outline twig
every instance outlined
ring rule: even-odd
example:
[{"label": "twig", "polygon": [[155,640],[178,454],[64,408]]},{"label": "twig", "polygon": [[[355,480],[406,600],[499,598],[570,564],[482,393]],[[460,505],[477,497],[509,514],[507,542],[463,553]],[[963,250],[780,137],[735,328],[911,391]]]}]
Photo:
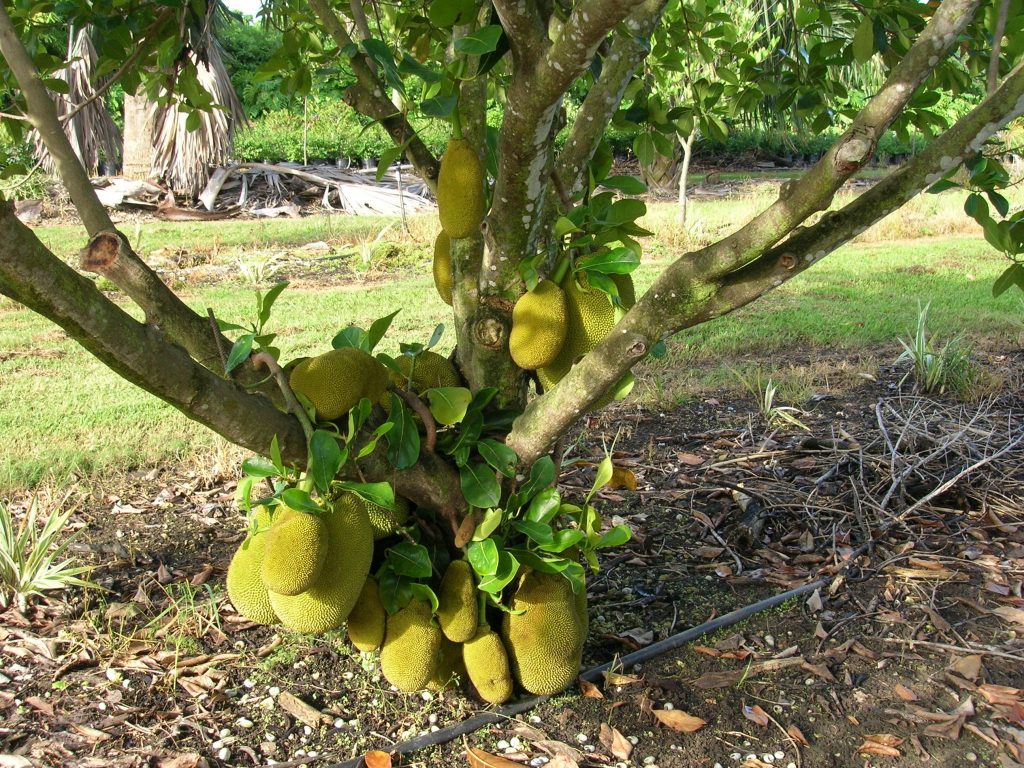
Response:
[{"label": "twig", "polygon": [[895,643],[912,647],[917,645],[944,650],[963,652],[1009,659],[1019,662],[1024,662],[1024,655],[1016,655],[989,648],[980,648],[972,644],[961,646],[922,640],[884,637],[880,640],[886,642]]},{"label": "twig", "polygon": [[571,197],[568,192],[566,187],[557,170],[553,168],[551,172],[551,178],[555,189],[559,199],[566,211],[573,209],[573,202]]},{"label": "twig", "polygon": [[291,388],[287,376],[276,360],[267,351],[260,351],[251,358],[253,365],[257,368],[265,366],[273,375],[284,397],[290,411],[298,418],[308,443],[312,438],[314,428],[307,414]]},{"label": "twig", "polygon": [[1010,0],[1001,0],[997,20],[993,36],[992,48],[988,71],[987,84],[987,93],[991,94],[996,90],[998,83],[999,62],[1003,37],[1006,29]]},{"label": "twig", "polygon": [[436,446],[436,438],[437,430],[436,423],[429,409],[426,405],[415,393],[396,387],[391,387],[391,390],[397,395],[411,408],[419,415],[423,422],[426,430],[425,441],[425,447],[428,453],[434,453]]},{"label": "twig", "polygon": [[223,344],[224,340],[217,322],[214,311],[212,307],[208,307],[207,312],[210,322],[213,335],[222,364],[226,370],[227,364],[227,354]]}]

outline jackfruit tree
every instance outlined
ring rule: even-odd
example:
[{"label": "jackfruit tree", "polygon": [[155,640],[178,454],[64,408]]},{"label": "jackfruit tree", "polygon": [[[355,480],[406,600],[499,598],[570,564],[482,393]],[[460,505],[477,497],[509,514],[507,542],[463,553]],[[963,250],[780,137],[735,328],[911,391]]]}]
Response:
[{"label": "jackfruit tree", "polygon": [[[587,631],[586,573],[599,567],[598,550],[628,541],[628,527],[607,525],[593,499],[613,473],[610,457],[599,464],[592,490],[583,498],[563,498],[557,487],[561,439],[583,415],[628,395],[637,362],[662,354],[675,335],[744,306],[804,271],[921,191],[962,187],[987,240],[1009,259],[993,292],[1024,285],[1024,228],[999,191],[1012,182],[999,161],[1001,128],[1024,112],[1024,0],[890,0],[743,4],[730,0],[438,0],[376,5],[372,29],[359,2],[268,3],[267,14],[284,32],[270,65],[291,93],[303,94],[321,68],[346,68],[355,79],[345,99],[395,140],[381,166],[403,157],[436,194],[440,213],[431,274],[439,299],[449,305],[456,346],[450,358],[434,352],[443,328],[428,339],[399,339],[397,357],[377,351],[395,315],[363,328],[343,326],[312,359],[280,360],[271,313],[284,284],[257,294],[257,317],[245,328],[197,313],[176,296],[115,228],[72,150],[54,106],[57,62],[39,42],[54,20],[52,3],[14,1],[0,6],[0,48],[15,95],[4,117],[16,133],[28,123],[46,144],[88,234],[77,270],[54,256],[5,204],[0,207],[0,293],[53,321],[119,374],[256,455],[244,463],[239,499],[251,525],[228,570],[228,592],[236,610],[254,623],[278,623],[295,632],[324,632],[344,627],[358,650],[379,653],[384,674],[399,690],[444,689],[455,679],[468,680],[486,702],[499,703],[521,690],[553,694],[575,680]],[[674,137],[696,129],[713,134],[757,111],[785,114],[816,130],[833,125],[844,130],[813,168],[782,187],[777,201],[721,241],[675,258],[640,296],[632,279],[646,241],[642,180],[614,173],[608,126],[635,131],[637,155],[670,154]],[[140,84],[194,112],[211,107],[177,31],[182,13],[204,0],[61,4],[61,23],[93,26],[103,72],[134,90]],[[835,207],[835,192],[869,162],[888,130],[925,136],[924,149],[851,202]],[[685,57],[702,60],[685,106],[659,96],[651,67],[681,67]],[[416,132],[428,120],[447,121],[452,139],[437,159]],[[113,282],[142,312],[139,321],[97,289],[96,275]],[[875,93],[862,100],[849,91],[850,73],[874,72]],[[952,125],[931,106],[957,95],[966,108]],[[501,107],[501,125],[487,125],[487,109]],[[785,24],[785,45],[773,30]],[[568,114],[569,91],[579,104]]]}]

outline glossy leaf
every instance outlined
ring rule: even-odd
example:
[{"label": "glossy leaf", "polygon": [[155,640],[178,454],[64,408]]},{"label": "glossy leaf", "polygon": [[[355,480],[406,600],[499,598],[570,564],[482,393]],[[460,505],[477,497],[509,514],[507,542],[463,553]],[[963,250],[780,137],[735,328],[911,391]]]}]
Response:
[{"label": "glossy leaf", "polygon": [[460,423],[465,416],[472,398],[472,394],[469,389],[461,387],[440,387],[427,390],[426,395],[431,413],[436,421],[440,424],[448,426]]}]

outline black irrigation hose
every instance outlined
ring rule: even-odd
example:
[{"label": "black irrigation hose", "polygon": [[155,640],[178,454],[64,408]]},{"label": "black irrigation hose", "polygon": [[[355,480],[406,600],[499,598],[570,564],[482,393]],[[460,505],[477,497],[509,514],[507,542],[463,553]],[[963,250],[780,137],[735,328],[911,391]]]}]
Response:
[{"label": "black irrigation hose", "polygon": [[[704,635],[739,622],[757,613],[774,607],[788,600],[824,587],[832,581],[834,576],[820,579],[749,605],[703,623],[639,650],[585,671],[579,676],[583,679],[592,682],[612,667],[626,669],[677,648]],[[396,744],[386,750],[392,753],[406,754],[429,747],[444,744],[488,725],[504,721],[534,708],[551,697],[538,696],[521,700],[509,705],[470,718],[455,725]],[[361,768],[364,758],[360,756],[344,762],[332,765],[327,768]]]}]

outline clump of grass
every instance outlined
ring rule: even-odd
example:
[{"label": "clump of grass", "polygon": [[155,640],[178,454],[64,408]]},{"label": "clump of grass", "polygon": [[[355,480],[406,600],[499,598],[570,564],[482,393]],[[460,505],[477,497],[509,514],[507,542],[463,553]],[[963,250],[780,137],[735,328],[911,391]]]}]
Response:
[{"label": "clump of grass", "polygon": [[803,413],[798,407],[779,405],[775,401],[779,389],[770,376],[765,382],[761,370],[757,369],[749,378],[736,369],[732,372],[754,398],[761,416],[766,425],[777,428],[788,426],[808,431],[810,430],[797,416]]},{"label": "clump of grass", "polygon": [[904,350],[897,359],[896,363],[912,362],[912,367],[900,381],[900,386],[912,375],[919,390],[927,394],[942,394],[948,391],[957,394],[963,394],[976,379],[977,369],[971,359],[971,348],[962,341],[962,335],[955,336],[939,347],[937,333],[929,334],[928,321],[930,306],[930,302],[919,306],[916,327],[909,340],[897,339]]},{"label": "clump of grass", "polygon": [[73,512],[73,507],[63,511],[55,506],[46,517],[41,530],[36,525],[40,517],[39,500],[34,498],[22,523],[16,527],[10,507],[0,504],[0,608],[7,608],[13,600],[20,611],[25,612],[30,598],[43,596],[45,592],[61,590],[74,586],[86,588],[100,588],[95,584],[80,577],[92,570],[92,566],[75,565],[73,558],[63,556],[77,535],[73,535],[58,544],[56,540]]}]

